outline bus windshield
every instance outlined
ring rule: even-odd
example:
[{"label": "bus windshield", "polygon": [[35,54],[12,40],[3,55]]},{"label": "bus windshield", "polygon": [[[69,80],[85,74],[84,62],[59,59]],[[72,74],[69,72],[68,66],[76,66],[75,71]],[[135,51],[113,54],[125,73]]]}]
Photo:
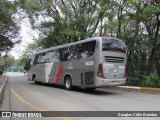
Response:
[{"label": "bus windshield", "polygon": [[112,50],[121,51],[119,52],[124,52],[125,54],[126,50],[126,46],[124,42],[113,38],[103,38],[102,41],[102,51]]}]

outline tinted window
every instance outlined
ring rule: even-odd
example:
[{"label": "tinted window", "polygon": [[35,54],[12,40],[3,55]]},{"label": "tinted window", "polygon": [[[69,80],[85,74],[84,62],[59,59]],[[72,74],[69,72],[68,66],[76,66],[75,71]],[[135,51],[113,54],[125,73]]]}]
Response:
[{"label": "tinted window", "polygon": [[95,48],[96,44],[96,41],[89,41],[91,42],[87,42],[71,46],[63,48],[62,48],[55,50],[49,51],[45,53],[37,54],[35,58],[34,64],[43,63],[55,62],[60,61],[66,61],[73,60],[82,59],[92,56],[94,53]]},{"label": "tinted window", "polygon": [[37,55],[37,59],[36,63],[44,63],[46,58],[46,56],[45,58],[46,53],[42,53]]},{"label": "tinted window", "polygon": [[60,55],[59,50],[52,50],[54,51],[50,51],[48,52],[48,56],[46,62],[55,62],[60,61]]},{"label": "tinted window", "polygon": [[67,61],[69,55],[72,51],[73,50],[69,48],[71,47],[67,47],[59,49],[60,53],[60,60],[63,61]]},{"label": "tinted window", "polygon": [[111,50],[115,50],[120,51],[125,53],[126,51],[126,46],[124,42],[116,39],[110,38],[103,38],[102,41],[102,51]]},{"label": "tinted window", "polygon": [[37,64],[39,62],[37,62],[39,55],[38,53],[35,57],[34,62],[33,64]]},{"label": "tinted window", "polygon": [[90,41],[92,42],[87,42],[79,44],[72,46],[71,46],[64,48],[60,49],[61,57],[61,61],[73,60],[82,59],[92,56],[94,53],[96,42],[97,41]]},{"label": "tinted window", "polygon": [[78,46],[80,45],[76,45],[68,47],[68,53],[66,57],[66,60],[73,60],[80,59],[78,51],[79,51],[79,50]]},{"label": "tinted window", "polygon": [[81,53],[81,58],[84,58],[92,56],[94,53],[96,42],[97,41],[93,41],[89,42],[83,43],[81,44],[81,48],[80,55]]}]

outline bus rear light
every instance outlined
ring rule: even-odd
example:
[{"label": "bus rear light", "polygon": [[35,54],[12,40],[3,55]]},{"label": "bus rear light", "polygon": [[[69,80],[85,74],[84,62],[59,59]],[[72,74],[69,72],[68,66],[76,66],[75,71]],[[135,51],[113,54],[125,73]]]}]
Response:
[{"label": "bus rear light", "polygon": [[105,79],[103,72],[103,65],[101,64],[99,64],[97,74],[98,77]]}]

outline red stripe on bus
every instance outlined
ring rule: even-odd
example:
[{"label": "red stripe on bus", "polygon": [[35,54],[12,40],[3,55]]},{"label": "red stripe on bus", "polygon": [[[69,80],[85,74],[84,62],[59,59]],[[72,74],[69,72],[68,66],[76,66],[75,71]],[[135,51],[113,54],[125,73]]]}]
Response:
[{"label": "red stripe on bus", "polygon": [[55,84],[59,84],[62,72],[62,64],[60,64],[60,66],[56,80]]}]

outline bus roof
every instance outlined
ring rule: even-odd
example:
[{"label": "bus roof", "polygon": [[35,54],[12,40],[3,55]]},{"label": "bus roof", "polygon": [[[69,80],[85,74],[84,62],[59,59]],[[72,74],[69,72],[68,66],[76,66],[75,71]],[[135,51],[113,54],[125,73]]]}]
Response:
[{"label": "bus roof", "polygon": [[48,48],[40,50],[35,52],[34,54],[37,54],[49,51],[54,50],[65,47],[74,45],[82,43],[91,41],[95,40],[98,41],[102,39],[103,38],[112,38],[113,40],[113,38],[121,41],[123,40],[113,37],[101,36],[99,37],[95,37],[89,38],[82,40],[74,42],[61,45],[57,46],[55,46]]},{"label": "bus roof", "polygon": [[94,37],[90,38],[78,41],[70,43],[68,43],[61,45],[55,46],[48,48],[40,50],[35,52],[34,54],[37,54],[49,51],[54,50],[65,47],[74,45],[82,43],[91,41],[96,40],[98,41],[102,38],[100,37]]}]

